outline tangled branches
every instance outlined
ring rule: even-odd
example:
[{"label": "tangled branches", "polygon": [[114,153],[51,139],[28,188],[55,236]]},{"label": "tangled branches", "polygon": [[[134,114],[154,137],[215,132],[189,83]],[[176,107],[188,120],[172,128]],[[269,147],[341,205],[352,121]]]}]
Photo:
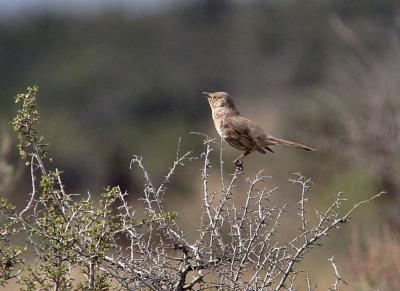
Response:
[{"label": "tangled branches", "polygon": [[[246,178],[247,188],[246,193],[239,193],[237,186],[245,174],[236,170],[218,191],[211,190],[210,179],[212,166],[211,155],[216,141],[203,135],[205,150],[199,157],[178,148],[175,161],[159,186],[155,186],[140,156],[133,156],[130,169],[139,169],[144,177],[143,196],[144,214],[139,215],[127,198],[128,193],[123,193],[118,186],[105,189],[98,202],[89,195],[67,193],[63,185],[61,171],[46,168],[48,156],[47,146],[37,134],[36,88],[32,88],[16,99],[24,105],[12,123],[20,142],[20,152],[30,168],[32,190],[25,208],[19,211],[4,199],[0,199],[0,208],[4,222],[0,232],[0,285],[5,285],[11,279],[15,279],[24,290],[143,290],[200,290],[209,289],[232,290],[293,290],[298,276],[302,271],[296,268],[307,253],[320,243],[321,239],[348,221],[354,210],[382,194],[380,193],[354,205],[345,214],[341,214],[345,198],[340,192],[327,209],[317,213],[316,223],[310,223],[308,203],[311,180],[296,173],[290,181],[300,187],[298,210],[299,231],[292,239],[280,241],[277,235],[288,205],[272,205],[270,198],[277,191],[277,187],[270,187],[267,177],[260,171],[252,178]],[[195,159],[202,159],[201,177],[202,185],[202,213],[196,239],[188,238],[177,220],[178,208],[171,212],[166,210],[167,187],[177,169]],[[337,290],[344,281],[340,276],[332,256],[331,262],[337,278],[331,290]],[[244,205],[237,205],[231,198],[235,195],[245,195]],[[24,243],[18,247],[16,236],[24,237]],[[78,273],[84,275],[84,279],[78,280],[72,275]],[[313,289],[306,274],[309,291]],[[221,163],[221,177],[225,174]]]}]

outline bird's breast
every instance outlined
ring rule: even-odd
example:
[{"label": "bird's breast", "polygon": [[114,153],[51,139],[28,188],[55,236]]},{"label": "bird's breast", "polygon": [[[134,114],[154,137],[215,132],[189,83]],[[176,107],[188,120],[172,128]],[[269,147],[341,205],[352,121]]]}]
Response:
[{"label": "bird's breast", "polygon": [[224,128],[225,114],[221,114],[220,112],[213,112],[213,119],[215,127],[219,135],[223,138],[225,138],[225,136],[224,132],[225,132]]}]

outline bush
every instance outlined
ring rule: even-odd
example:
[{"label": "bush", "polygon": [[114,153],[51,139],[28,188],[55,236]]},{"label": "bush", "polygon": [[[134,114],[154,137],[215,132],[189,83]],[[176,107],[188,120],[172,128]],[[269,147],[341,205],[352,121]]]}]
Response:
[{"label": "bush", "polygon": [[[22,106],[11,124],[18,137],[20,155],[30,169],[32,190],[25,208],[20,211],[4,199],[0,199],[0,209],[4,222],[0,230],[0,285],[4,286],[13,278],[23,290],[108,290],[113,288],[131,290],[137,289],[160,290],[197,290],[215,288],[225,290],[293,290],[298,277],[305,275],[309,290],[313,290],[306,272],[297,268],[307,253],[321,243],[321,239],[348,221],[353,211],[360,206],[382,195],[380,193],[354,205],[348,210],[343,212],[344,195],[340,192],[325,211],[317,211],[317,223],[310,223],[307,197],[312,181],[296,173],[290,181],[299,186],[298,221],[299,231],[292,239],[280,241],[277,237],[281,221],[288,205],[271,205],[270,198],[278,188],[269,189],[266,177],[261,170],[255,177],[245,179],[248,185],[246,193],[235,193],[238,184],[245,173],[236,170],[224,184],[223,159],[220,163],[222,186],[218,192],[210,190],[209,182],[212,165],[210,155],[216,144],[214,139],[202,134],[205,150],[198,158],[190,152],[182,152],[178,146],[176,159],[159,186],[154,185],[141,156],[132,156],[131,168],[139,168],[145,180],[143,192],[144,213],[140,216],[126,198],[128,194],[122,192],[118,186],[105,188],[98,202],[89,195],[67,193],[62,182],[62,171],[48,167],[49,159],[48,145],[38,131],[39,114],[37,110],[38,87],[30,87],[27,92],[16,97],[16,102]],[[202,159],[201,175],[203,203],[197,206],[203,208],[197,240],[189,240],[177,221],[177,213],[166,211],[164,205],[168,184],[177,169],[195,159]],[[331,261],[336,279],[331,290],[337,290],[344,281],[340,276],[332,256]],[[236,205],[232,200],[232,195],[245,195],[244,205]],[[19,245],[17,237],[24,237],[23,244]],[[82,278],[78,280],[76,274],[80,274]]]}]

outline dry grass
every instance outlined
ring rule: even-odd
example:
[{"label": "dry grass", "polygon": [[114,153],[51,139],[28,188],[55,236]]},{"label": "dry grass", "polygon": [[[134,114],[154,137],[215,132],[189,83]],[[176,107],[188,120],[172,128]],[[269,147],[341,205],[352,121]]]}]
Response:
[{"label": "dry grass", "polygon": [[350,253],[349,262],[346,268],[346,273],[351,274],[353,277],[351,290],[377,290],[381,291],[400,290],[400,236],[392,229],[387,225],[379,229],[363,231],[364,235],[360,236],[359,231],[353,231],[352,238],[352,243],[349,249]]}]

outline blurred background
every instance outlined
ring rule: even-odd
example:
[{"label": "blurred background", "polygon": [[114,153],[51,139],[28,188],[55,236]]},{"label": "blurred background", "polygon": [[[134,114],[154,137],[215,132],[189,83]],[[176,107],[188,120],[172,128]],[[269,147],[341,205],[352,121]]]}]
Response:
[{"label": "blurred background", "polygon": [[[280,185],[277,203],[289,203],[294,209],[283,223],[282,229],[289,234],[298,227],[293,223],[299,189],[287,182],[293,172],[299,172],[313,179],[314,186],[310,194],[312,208],[324,209],[339,191],[346,192],[350,202],[364,199],[384,189],[390,194],[356,212],[351,223],[324,241],[324,245],[308,257],[303,267],[311,271],[310,278],[325,289],[335,280],[328,258],[335,254],[339,270],[349,283],[348,290],[400,290],[400,252],[400,95],[400,2],[395,0],[367,0],[363,1],[331,0],[275,1],[179,0],[92,0],[88,1],[0,0],[0,194],[20,206],[25,203],[30,183],[24,166],[19,162],[9,122],[17,110],[12,98],[30,85],[37,84],[40,88],[41,132],[49,141],[54,166],[63,170],[64,181],[68,191],[97,194],[107,185],[119,185],[130,193],[133,204],[141,196],[142,180],[138,173],[128,170],[132,154],[142,155],[155,182],[160,181],[175,158],[178,139],[182,136],[182,148],[200,154],[203,148],[202,139],[188,132],[199,131],[217,138],[208,104],[201,95],[202,91],[229,91],[242,114],[253,119],[271,134],[317,147],[320,151],[311,153],[280,147],[274,155],[251,154],[244,163],[249,177],[262,168],[271,176],[271,186]],[[197,226],[201,209],[193,209],[201,200],[199,162],[194,162],[178,172],[170,187],[169,202],[189,231]],[[231,161],[241,153],[224,145],[225,168],[228,173],[234,171]],[[218,189],[218,149],[214,153],[215,189]]]}]

